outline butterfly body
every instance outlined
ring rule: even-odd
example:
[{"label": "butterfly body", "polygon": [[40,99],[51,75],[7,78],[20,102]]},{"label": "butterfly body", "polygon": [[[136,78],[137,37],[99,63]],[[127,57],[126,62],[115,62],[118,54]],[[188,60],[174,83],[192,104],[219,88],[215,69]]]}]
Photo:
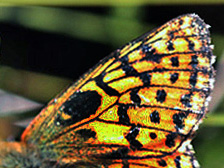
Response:
[{"label": "butterfly body", "polygon": [[[87,73],[82,76],[78,81],[50,102],[32,122],[24,132],[21,138],[21,143],[17,143],[22,150],[17,151],[16,157],[24,156],[34,163],[38,162],[40,167],[61,167],[78,167],[121,168],[159,168],[163,167],[176,168],[187,168],[200,167],[194,157],[194,152],[190,143],[198,127],[206,113],[210,93],[213,87],[214,77],[212,48],[210,44],[210,36],[208,27],[196,14],[187,14],[172,20],[155,30],[142,36],[114,52],[103,60]],[[0,158],[0,167],[10,155],[3,154]],[[33,159],[32,151],[36,153],[36,159]],[[8,153],[12,151],[11,145],[7,144],[9,148]]]},{"label": "butterfly body", "polygon": [[33,167],[37,167],[39,166],[41,162],[39,159],[40,159],[39,152],[35,151],[37,150],[30,147],[27,147],[26,144],[21,143],[17,142],[0,142],[1,147],[0,150],[0,167],[3,168],[22,168]]}]

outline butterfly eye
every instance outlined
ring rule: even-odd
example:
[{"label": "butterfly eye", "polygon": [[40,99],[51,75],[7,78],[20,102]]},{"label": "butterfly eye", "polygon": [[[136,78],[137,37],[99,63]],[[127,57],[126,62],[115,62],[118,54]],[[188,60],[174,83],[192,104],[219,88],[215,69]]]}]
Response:
[{"label": "butterfly eye", "polygon": [[64,126],[68,126],[76,123],[86,118],[91,117],[89,116],[95,114],[98,108],[101,104],[101,96],[95,91],[87,91],[85,92],[75,92],[67,101],[63,103],[59,110],[60,111],[57,116],[55,121],[56,125]]}]

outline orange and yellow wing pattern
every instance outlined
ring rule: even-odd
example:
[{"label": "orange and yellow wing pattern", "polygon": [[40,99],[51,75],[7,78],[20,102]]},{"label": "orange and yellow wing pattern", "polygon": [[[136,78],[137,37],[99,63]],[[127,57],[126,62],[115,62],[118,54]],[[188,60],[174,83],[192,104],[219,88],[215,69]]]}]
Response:
[{"label": "orange and yellow wing pattern", "polygon": [[214,72],[212,65],[214,60],[208,27],[196,14],[187,14],[175,18],[152,32],[148,33],[117,50],[103,60],[94,68],[48,104],[26,129],[22,136],[22,141],[39,149],[43,157],[58,161],[59,164],[66,164],[78,167],[125,168],[159,168],[163,167],[176,168],[191,168],[199,166],[193,155],[193,151],[190,142],[206,113],[210,92],[213,88]]}]

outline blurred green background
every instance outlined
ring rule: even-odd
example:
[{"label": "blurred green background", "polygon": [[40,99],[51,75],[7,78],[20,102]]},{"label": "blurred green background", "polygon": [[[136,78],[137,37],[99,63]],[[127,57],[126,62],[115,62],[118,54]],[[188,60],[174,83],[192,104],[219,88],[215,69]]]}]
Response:
[{"label": "blurred green background", "polygon": [[[217,57],[217,61],[215,65],[217,70],[217,80],[212,101],[210,104],[210,112],[204,123],[201,125],[197,136],[193,142],[197,157],[202,167],[207,168],[224,168],[224,105],[223,101],[224,85],[223,61],[224,51],[224,5],[220,4],[216,0],[214,4],[210,1],[147,1],[89,1],[68,1],[55,0],[49,1],[17,1],[9,0],[4,3],[0,4],[5,6],[0,7],[0,36],[1,40],[0,77],[0,89],[8,92],[0,92],[0,139],[13,139],[18,137],[24,128],[17,125],[24,125],[28,124],[27,118],[34,117],[39,111],[40,107],[45,104],[57,94],[65,87],[75,80],[100,60],[117,48],[148,31],[161,25],[167,21],[182,14],[189,13],[197,13],[207,24],[211,25],[212,42],[215,46],[214,53]],[[41,6],[20,6],[14,7],[15,4],[19,5],[24,4],[43,5]],[[17,109],[21,104],[25,104],[26,108]],[[14,94],[20,95],[22,99],[18,99]],[[22,97],[28,98],[34,101],[24,100]],[[20,124],[15,125],[16,121]]]}]

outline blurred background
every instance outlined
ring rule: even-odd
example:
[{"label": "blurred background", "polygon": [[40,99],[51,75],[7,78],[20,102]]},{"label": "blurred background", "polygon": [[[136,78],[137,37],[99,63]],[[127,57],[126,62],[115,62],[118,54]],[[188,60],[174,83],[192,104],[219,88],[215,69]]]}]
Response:
[{"label": "blurred background", "polygon": [[[168,1],[164,0],[154,1],[115,1],[107,1],[99,0],[95,1],[87,0],[80,1],[58,0],[54,0],[46,2],[41,0],[37,2],[23,0],[19,1],[8,0],[7,3],[0,2],[0,36],[1,40],[0,75],[0,140],[19,140],[20,135],[29,122],[40,110],[45,105],[63,89],[102,59],[116,49],[135,38],[163,24],[173,18],[179,15],[189,13],[195,13],[205,20],[207,24],[211,25],[210,29],[212,38],[212,42],[215,46],[214,53],[217,57],[217,61],[215,65],[217,72],[217,80],[213,94],[213,98],[210,104],[210,112],[204,122],[200,127],[197,137],[193,141],[194,147],[196,151],[196,156],[203,168],[224,168],[224,102],[223,98],[224,88],[224,12],[224,5],[220,4],[216,1],[211,2],[207,1]],[[39,5],[37,6],[27,6],[29,5]]]}]

